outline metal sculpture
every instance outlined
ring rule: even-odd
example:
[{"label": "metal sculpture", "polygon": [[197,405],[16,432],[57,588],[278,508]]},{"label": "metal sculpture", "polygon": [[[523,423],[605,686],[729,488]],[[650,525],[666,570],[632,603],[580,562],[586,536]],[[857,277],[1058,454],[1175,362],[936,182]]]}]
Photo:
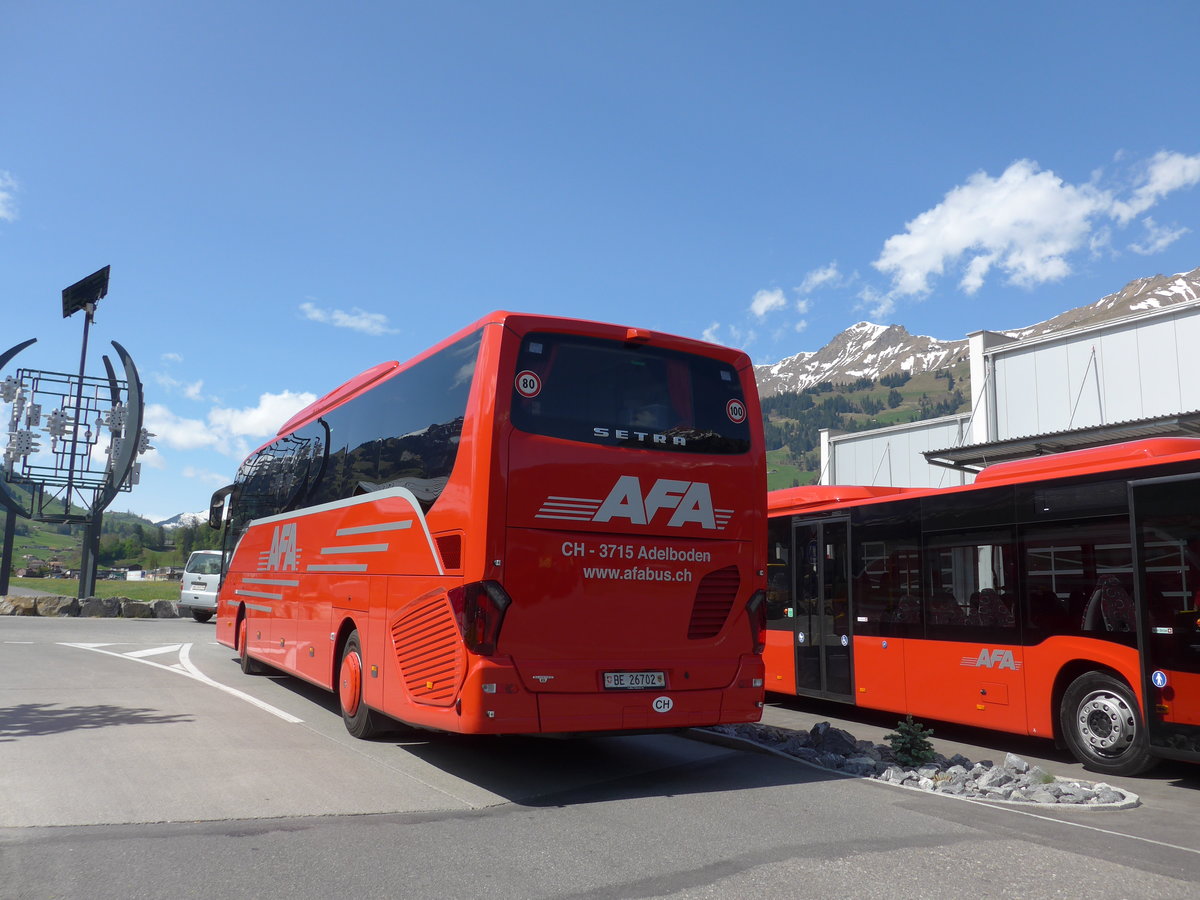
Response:
[{"label": "metal sculpture", "polygon": [[[107,293],[108,271],[108,266],[63,291],[64,318],[82,309],[86,313],[79,373],[74,375],[21,368],[0,382],[0,400],[10,408],[0,483],[0,502],[7,511],[3,555],[0,565],[0,595],[8,592],[16,517],[51,523],[85,524],[78,595],[81,599],[94,593],[102,514],[119,492],[131,490],[141,476],[137,457],[150,448],[151,435],[143,426],[144,403],[142,385],[131,355],[116,341],[111,342],[125,373],[120,380],[108,356],[103,357],[106,375],[101,378],[85,376],[88,333],[97,301]],[[23,350],[37,341],[31,338],[0,355],[0,373]]]}]

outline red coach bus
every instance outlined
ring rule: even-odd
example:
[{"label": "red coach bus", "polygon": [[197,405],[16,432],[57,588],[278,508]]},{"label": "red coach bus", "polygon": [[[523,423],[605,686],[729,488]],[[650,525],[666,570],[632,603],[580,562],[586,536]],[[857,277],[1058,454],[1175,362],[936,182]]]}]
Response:
[{"label": "red coach bus", "polygon": [[1149,768],[1159,756],[1200,762],[1200,440],[1160,438],[994,465],[979,473],[973,485],[944,489],[820,486],[786,489],[769,494],[767,690],[849,702],[863,707],[1055,739],[1089,767],[1109,774],[1136,774]]},{"label": "red coach bus", "polygon": [[765,635],[765,456],[756,386],[750,361],[742,352],[645,329],[496,311],[407,363],[377,364],[300,412],[242,464],[234,484],[214,494],[212,520],[223,524],[230,561],[218,595],[217,640],[237,651],[247,673],[264,664],[337,692],[346,726],[354,736],[368,737],[393,719],[415,726],[461,733],[562,733],[673,728],[759,720],[764,696],[761,650]]}]

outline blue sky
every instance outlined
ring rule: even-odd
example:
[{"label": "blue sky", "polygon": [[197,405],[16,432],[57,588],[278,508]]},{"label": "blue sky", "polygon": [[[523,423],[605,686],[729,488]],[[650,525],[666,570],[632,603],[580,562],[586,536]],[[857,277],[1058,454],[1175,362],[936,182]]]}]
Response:
[{"label": "blue sky", "polygon": [[158,518],[205,508],[210,493],[299,406],[378,361],[407,358],[494,308],[542,312],[639,325],[741,346],[759,363],[817,348],[860,319],[952,340],[979,329],[1018,328],[1095,299],[1138,277],[1200,266],[1200,121],[1191,41],[1200,30],[1200,3],[1048,3],[572,2],[6,2],[0,6],[0,349],[38,338],[9,368],[77,371],[83,318],[61,319],[60,289],[108,263],[113,277],[91,332],[89,375],[114,339],[130,349],[145,385],[155,449],[145,457],[141,484],[110,506]]}]

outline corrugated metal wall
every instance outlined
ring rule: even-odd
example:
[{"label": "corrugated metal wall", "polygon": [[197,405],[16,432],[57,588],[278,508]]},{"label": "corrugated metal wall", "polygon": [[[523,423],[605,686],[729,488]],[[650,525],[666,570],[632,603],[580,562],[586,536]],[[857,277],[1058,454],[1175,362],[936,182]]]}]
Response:
[{"label": "corrugated metal wall", "polygon": [[1163,313],[1042,340],[996,348],[991,354],[995,374],[996,432],[990,439],[1001,440],[1197,410],[1200,404],[1200,306],[1190,305]]}]

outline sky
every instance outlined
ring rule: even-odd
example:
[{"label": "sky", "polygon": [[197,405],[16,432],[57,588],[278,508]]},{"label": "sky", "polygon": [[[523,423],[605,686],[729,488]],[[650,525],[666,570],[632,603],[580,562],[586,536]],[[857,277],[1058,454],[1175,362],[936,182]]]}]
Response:
[{"label": "sky", "polygon": [[1200,77],[1190,48],[1200,30],[1200,4],[1185,2],[854,3],[696,0],[463,0],[320,3],[302,0],[42,2],[0,1],[0,350],[36,338],[6,369],[78,372],[84,315],[62,318],[61,289],[107,264],[112,278],[90,329],[87,374],[100,376],[114,340],[129,350],[143,382],[153,449],[143,454],[140,483],[109,506],[159,519],[206,509],[212,490],[231,481],[240,461],[298,409],[377,362],[407,359],[496,308],[641,326],[741,347],[759,364],[815,349],[863,319],[943,339],[1030,325],[1119,289],[1132,279],[1200,267]]}]

